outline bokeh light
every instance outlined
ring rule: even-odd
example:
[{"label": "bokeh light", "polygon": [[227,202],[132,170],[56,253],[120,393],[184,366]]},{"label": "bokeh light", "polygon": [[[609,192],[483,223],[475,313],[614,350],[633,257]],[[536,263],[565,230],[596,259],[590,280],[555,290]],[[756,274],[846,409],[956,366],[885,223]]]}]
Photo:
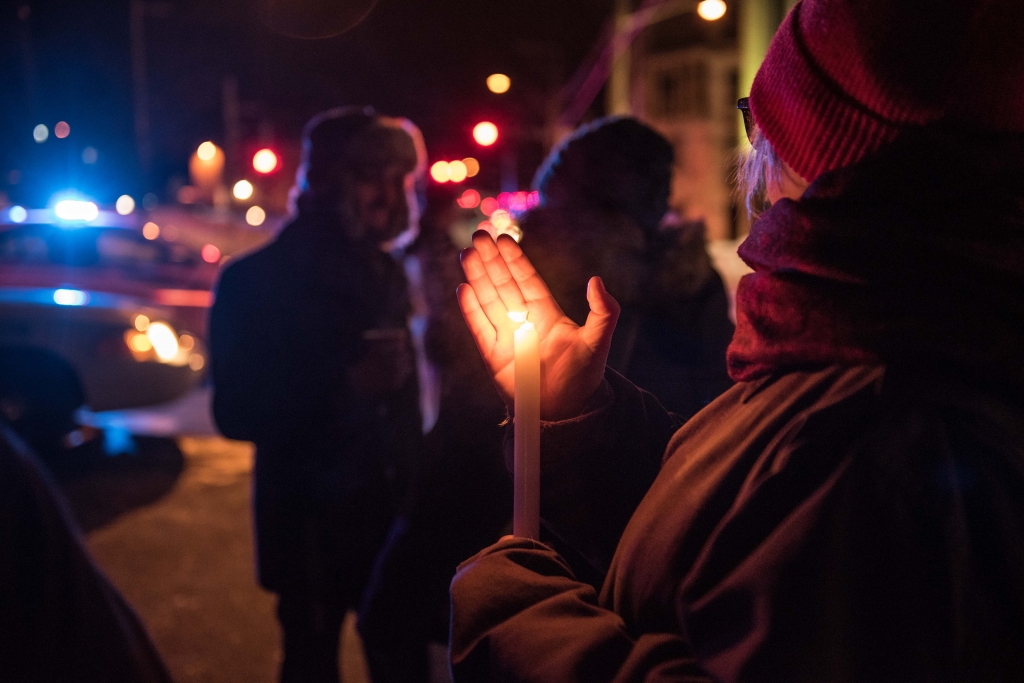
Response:
[{"label": "bokeh light", "polygon": [[62,139],[68,137],[70,133],[70,127],[68,123],[64,121],[59,121],[55,126],[54,130],[54,134],[57,138]]},{"label": "bokeh light", "polygon": [[135,201],[130,195],[122,195],[116,200],[115,209],[119,215],[129,215],[135,210]]},{"label": "bokeh light", "polygon": [[459,183],[465,180],[468,175],[468,170],[464,162],[459,160],[455,160],[448,163],[449,179],[455,183]]},{"label": "bokeh light", "polygon": [[467,177],[475,177],[479,173],[480,169],[480,165],[477,159],[470,157],[461,160],[466,165],[467,169]]},{"label": "bokeh light", "polygon": [[33,139],[38,143],[43,143],[48,139],[49,135],[49,131],[46,125],[42,124],[39,124],[33,128]]},{"label": "bokeh light", "polygon": [[481,201],[480,206],[481,211],[485,216],[489,216],[493,214],[493,212],[499,208],[497,200],[492,197],[486,197]]},{"label": "bokeh light", "polygon": [[487,87],[492,93],[501,94],[506,93],[510,88],[511,83],[510,79],[506,74],[496,73],[489,76],[486,80]]},{"label": "bokeh light", "polygon": [[259,226],[266,220],[266,212],[260,207],[254,205],[247,210],[245,217],[246,222],[251,226]]},{"label": "bokeh light", "polygon": [[218,263],[221,257],[221,252],[219,248],[212,244],[205,244],[201,250],[201,255],[204,261],[211,264]]},{"label": "bokeh light", "polygon": [[253,168],[258,172],[264,174],[268,174],[274,171],[278,166],[278,157],[270,148],[265,148],[256,152],[252,161]]},{"label": "bokeh light", "polygon": [[151,323],[151,321],[149,317],[143,314],[137,314],[133,319],[133,325],[138,331],[143,332],[147,330]]},{"label": "bokeh light", "polygon": [[232,192],[234,197],[239,200],[246,200],[253,196],[254,188],[252,183],[243,179],[234,184]]},{"label": "bokeh light", "polygon": [[24,207],[17,205],[10,207],[8,213],[9,219],[14,223],[23,223],[27,218],[27,211]]},{"label": "bokeh light", "polygon": [[174,331],[167,323],[159,322],[154,322],[147,329],[145,334],[148,338],[158,358],[163,361],[169,361],[177,355],[179,349],[177,337]]},{"label": "bokeh light", "polygon": [[217,156],[218,148],[212,141],[205,141],[198,146],[196,154],[199,159],[203,161],[211,161]]},{"label": "bokeh light", "polygon": [[160,228],[155,222],[147,222],[142,229],[143,236],[148,240],[154,240],[158,238],[160,234]]},{"label": "bokeh light", "polygon": [[480,204],[481,198],[478,191],[471,189],[466,189],[457,201],[458,205],[462,208],[467,209],[471,209],[475,208]]},{"label": "bokeh light", "polygon": [[437,161],[431,166],[430,171],[431,176],[436,182],[443,183],[448,182],[451,178],[449,165],[447,161]]},{"label": "bokeh light", "polygon": [[83,163],[90,165],[95,164],[98,159],[98,151],[93,147],[89,146],[83,149],[82,155],[82,159]]},{"label": "bokeh light", "polygon": [[499,134],[497,126],[494,123],[487,121],[476,124],[473,129],[473,137],[476,142],[482,146],[488,146],[492,145],[497,141]]},{"label": "bokeh light", "polygon": [[707,21],[715,21],[723,17],[727,10],[727,4],[722,0],[702,0],[697,7],[697,12],[700,17]]}]

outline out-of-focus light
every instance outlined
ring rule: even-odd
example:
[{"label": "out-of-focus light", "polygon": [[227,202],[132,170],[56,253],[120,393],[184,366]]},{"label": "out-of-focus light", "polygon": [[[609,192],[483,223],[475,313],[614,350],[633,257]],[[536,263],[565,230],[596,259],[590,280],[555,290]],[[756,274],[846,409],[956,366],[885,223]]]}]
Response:
[{"label": "out-of-focus light", "polygon": [[57,138],[62,139],[68,137],[70,133],[70,127],[68,123],[64,121],[61,121],[56,124],[54,129],[54,133]]},{"label": "out-of-focus light", "polygon": [[486,80],[487,87],[492,93],[501,94],[506,93],[510,88],[511,83],[510,79],[506,74],[496,73],[489,76]]},{"label": "out-of-focus light", "polygon": [[278,166],[278,157],[272,150],[265,148],[256,152],[252,161],[253,169],[260,173],[268,174],[274,171]]},{"label": "out-of-focus light", "polygon": [[159,199],[157,195],[153,193],[146,193],[143,197],[142,202],[143,208],[147,210],[151,210],[157,206],[159,202]]},{"label": "out-of-focus light", "polygon": [[199,159],[203,161],[211,161],[217,156],[218,148],[212,141],[205,141],[198,146],[196,154]]},{"label": "out-of-focus light", "polygon": [[151,343],[154,350],[159,360],[164,361],[170,361],[177,355],[179,348],[177,337],[174,331],[168,324],[161,322],[155,322],[150,324],[145,333]]},{"label": "out-of-focus light", "polygon": [[83,150],[82,155],[82,160],[84,164],[90,165],[95,164],[98,159],[98,151],[94,147],[88,146]]},{"label": "out-of-focus light", "polygon": [[464,181],[468,175],[468,170],[464,162],[459,160],[455,160],[448,163],[449,177],[452,182],[457,183]]},{"label": "out-of-focus light", "polygon": [[527,210],[528,194],[529,193],[520,191],[512,194],[509,201],[509,208],[513,211],[520,212]]},{"label": "out-of-focus light", "polygon": [[194,371],[199,371],[204,367],[205,363],[203,356],[199,354],[192,354],[189,358],[188,363],[189,367]]},{"label": "out-of-focus light", "polygon": [[531,208],[538,206],[540,199],[539,195],[539,191],[535,190],[529,193],[527,203],[528,207]]},{"label": "out-of-focus light", "polygon": [[252,206],[246,211],[245,218],[246,222],[251,226],[259,226],[266,220],[266,212],[260,206]]},{"label": "out-of-focus light", "polygon": [[482,146],[489,146],[494,144],[497,140],[499,135],[497,126],[494,123],[487,121],[476,124],[473,129],[473,137],[476,142]]},{"label": "out-of-focus light", "polygon": [[95,203],[88,201],[66,199],[57,202],[54,209],[55,215],[59,218],[66,221],[91,221],[97,218],[98,214],[98,208]]},{"label": "out-of-focus light", "polygon": [[208,263],[218,263],[221,256],[221,252],[219,248],[212,244],[207,244],[202,247],[201,253],[202,259]]},{"label": "out-of-focus light", "polygon": [[481,212],[486,216],[492,215],[494,211],[498,209],[498,203],[496,199],[492,197],[486,197],[481,201],[480,206]]},{"label": "out-of-focus light", "polygon": [[512,194],[508,192],[502,192],[497,196],[498,208],[508,210],[511,208],[511,200]]},{"label": "out-of-focus light", "polygon": [[499,233],[511,226],[512,222],[510,214],[504,210],[500,209],[493,212],[490,217],[490,221],[499,232]]},{"label": "out-of-focus light", "polygon": [[488,220],[484,220],[477,225],[477,230],[483,230],[489,233],[492,238],[496,238],[498,233],[494,225]]},{"label": "out-of-focus light", "polygon": [[49,135],[49,131],[46,125],[42,124],[39,124],[33,128],[33,139],[38,143],[43,143],[48,139]]},{"label": "out-of-focus light", "polygon": [[451,180],[450,167],[449,163],[446,161],[437,161],[431,166],[430,171],[431,176],[436,182],[443,183],[447,182]]},{"label": "out-of-focus light", "polygon": [[129,215],[135,210],[135,201],[130,195],[122,195],[116,200],[115,207],[118,214],[123,215]]},{"label": "out-of-focus light", "polygon": [[143,236],[148,240],[154,240],[158,238],[160,234],[160,228],[155,222],[148,222],[143,225],[142,232]]},{"label": "out-of-focus light", "polygon": [[64,306],[82,306],[89,302],[89,294],[83,291],[75,289],[62,289],[54,290],[53,299],[56,304]]},{"label": "out-of-focus light", "polygon": [[195,342],[194,338],[190,335],[184,334],[179,337],[178,342],[181,349],[185,351],[190,351],[194,348]]},{"label": "out-of-focus light", "polygon": [[727,4],[722,0],[702,0],[697,7],[697,12],[700,17],[707,21],[715,21],[723,17],[727,10]]},{"label": "out-of-focus light", "polygon": [[137,330],[141,332],[145,332],[149,327],[151,323],[150,318],[143,314],[137,314],[133,319],[133,325]]},{"label": "out-of-focus light", "polygon": [[470,157],[462,160],[465,165],[467,169],[467,177],[475,177],[479,173],[480,169],[480,163],[474,158]]},{"label": "out-of-focus light", "polygon": [[467,189],[457,201],[458,204],[461,208],[468,209],[476,208],[480,203],[480,195],[478,191],[471,189]]},{"label": "out-of-focus light", "polygon": [[11,222],[16,223],[23,223],[27,218],[27,211],[23,206],[15,205],[10,208],[8,212],[8,216]]},{"label": "out-of-focus light", "polygon": [[239,200],[246,200],[253,196],[254,188],[252,183],[243,179],[234,184],[232,192],[234,197]]},{"label": "out-of-focus light", "polygon": [[196,188],[190,185],[183,185],[177,192],[176,197],[178,202],[184,204],[194,204],[198,197],[198,192]]},{"label": "out-of-focus light", "polygon": [[153,345],[147,335],[142,333],[129,330],[125,335],[125,341],[130,350],[136,353],[144,354],[149,352],[153,349]]}]

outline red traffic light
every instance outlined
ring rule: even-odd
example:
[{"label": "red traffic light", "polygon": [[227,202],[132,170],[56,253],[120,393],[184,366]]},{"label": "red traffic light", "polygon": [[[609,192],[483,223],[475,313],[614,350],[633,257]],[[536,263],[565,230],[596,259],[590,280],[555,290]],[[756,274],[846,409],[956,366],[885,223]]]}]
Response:
[{"label": "red traffic light", "polygon": [[497,126],[493,123],[488,121],[477,123],[473,130],[473,137],[476,142],[482,146],[488,146],[492,145],[497,141],[499,134]]},{"label": "red traffic light", "polygon": [[277,169],[279,162],[277,155],[270,148],[263,148],[256,152],[252,160],[253,169],[262,174],[268,174]]}]

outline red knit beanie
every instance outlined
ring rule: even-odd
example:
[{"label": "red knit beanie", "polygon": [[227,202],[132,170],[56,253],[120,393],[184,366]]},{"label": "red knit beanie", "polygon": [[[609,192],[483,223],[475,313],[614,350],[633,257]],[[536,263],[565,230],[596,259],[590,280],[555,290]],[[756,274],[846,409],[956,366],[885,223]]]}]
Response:
[{"label": "red knit beanie", "polygon": [[804,0],[793,8],[776,34],[750,91],[750,106],[755,122],[782,159],[804,179],[812,180],[824,172],[854,163],[913,127],[942,120],[961,121],[977,127],[1005,131],[1024,132],[1024,0]]}]

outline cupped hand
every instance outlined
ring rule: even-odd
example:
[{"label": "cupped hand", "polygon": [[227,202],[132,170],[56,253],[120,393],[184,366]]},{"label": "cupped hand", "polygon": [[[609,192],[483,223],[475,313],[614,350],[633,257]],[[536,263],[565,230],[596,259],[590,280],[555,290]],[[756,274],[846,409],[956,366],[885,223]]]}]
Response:
[{"label": "cupped hand", "polygon": [[591,309],[585,324],[582,328],[564,314],[547,287],[519,246],[510,236],[500,235],[496,243],[486,231],[478,231],[473,236],[473,246],[462,251],[461,262],[468,281],[458,288],[459,303],[466,321],[499,392],[508,406],[512,407],[514,394],[513,335],[520,323],[510,320],[508,312],[528,311],[528,319],[537,328],[540,339],[541,369],[541,417],[547,420],[566,419],[580,414],[601,384],[615,326],[620,310],[618,303],[610,296],[599,277],[592,278],[588,284],[587,297]]}]

